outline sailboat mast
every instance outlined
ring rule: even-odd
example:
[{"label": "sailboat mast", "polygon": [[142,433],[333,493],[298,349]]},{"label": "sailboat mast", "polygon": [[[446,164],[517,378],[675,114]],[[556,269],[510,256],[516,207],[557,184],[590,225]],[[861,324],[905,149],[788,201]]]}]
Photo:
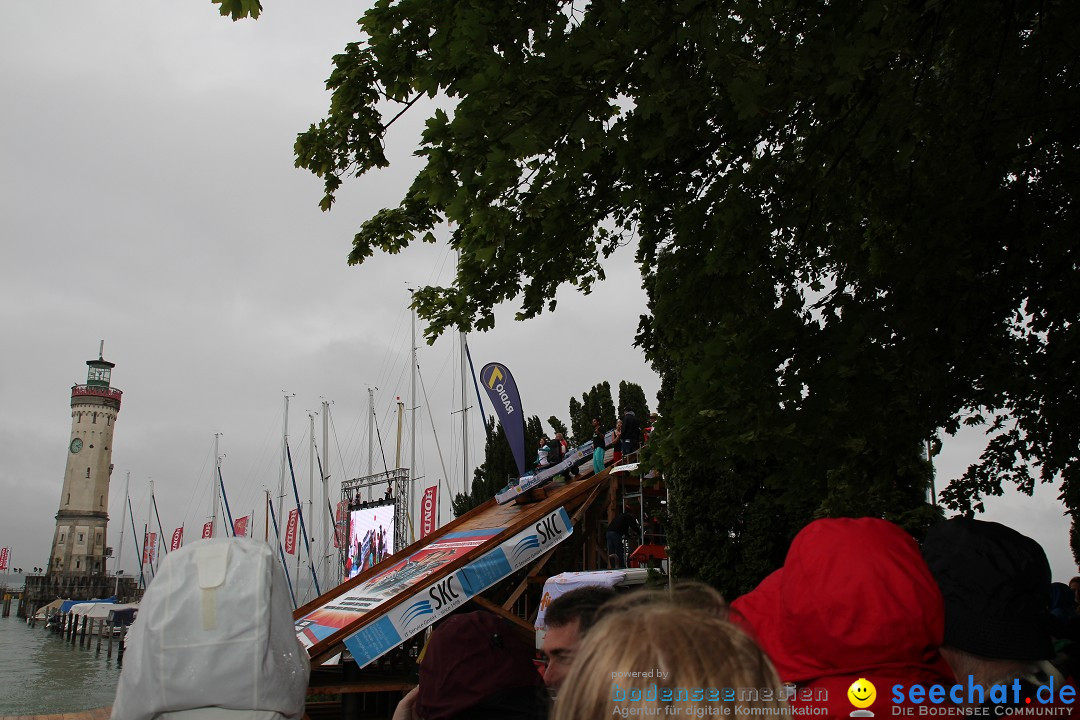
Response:
[{"label": "sailboat mast", "polygon": [[[314,413],[309,411],[309,429],[310,441],[309,464],[309,482],[308,505],[308,511],[307,515],[309,522],[313,520],[312,511],[314,492],[314,474],[316,446],[314,431]],[[314,567],[314,562],[310,552],[310,547],[309,545],[308,559],[308,563],[313,575],[317,572]],[[314,534],[314,524],[311,533]],[[319,545],[316,541],[316,549]]]},{"label": "sailboat mast", "polygon": [[[368,420],[368,451],[367,474],[368,478],[373,475],[373,456],[374,434],[374,417],[375,413],[374,402],[374,388],[368,388],[369,401]],[[369,502],[372,498],[372,492],[370,483],[367,488],[367,499]]]},{"label": "sailboat mast", "polygon": [[[282,517],[283,503],[283,499],[285,491],[285,480],[288,469],[288,436],[289,400],[292,394],[285,393],[284,398],[283,441],[282,446],[282,459],[277,500],[277,512],[276,517]],[[280,550],[281,544],[281,537],[280,528],[276,523],[275,528],[276,544]]]},{"label": "sailboat mast", "polygon": [[[460,332],[461,374],[462,425],[463,471],[463,494],[469,491],[469,474],[470,470],[469,462],[468,422],[467,383],[468,371],[467,340],[466,332]],[[448,478],[447,497],[449,501],[451,494]],[[442,511],[440,501],[440,516]]]},{"label": "sailboat mast", "polygon": [[[325,510],[329,509],[329,496],[328,491],[330,474],[329,469],[328,441],[329,421],[329,402],[324,400],[322,404],[323,436],[323,460],[321,473],[322,489],[322,506]],[[323,518],[321,539],[322,545],[317,546],[323,548],[323,563],[323,575],[325,584],[330,581],[329,573],[330,569],[330,539],[328,524],[328,511],[320,512]]]},{"label": "sailboat mast", "polygon": [[220,506],[220,485],[219,481],[220,473],[220,464],[221,460],[219,450],[219,443],[220,433],[214,433],[215,440],[214,451],[215,465],[212,478],[213,500],[210,537],[214,538],[218,537],[218,510]]},{"label": "sailboat mast", "polygon": [[416,420],[417,401],[416,388],[417,361],[416,354],[416,311],[413,305],[411,328],[411,388],[410,437],[411,443],[410,466],[409,470],[410,476],[409,485],[410,489],[408,501],[408,512],[410,520],[410,542],[415,541],[415,536],[412,530],[414,515],[413,506],[414,498],[417,494],[417,489],[415,485],[418,476],[416,462],[416,437],[417,433]]},{"label": "sailboat mast", "polygon": [[[115,569],[116,579],[114,594],[118,596],[118,589],[121,570],[121,560],[126,519],[126,515],[122,510],[121,515],[121,525]],[[130,471],[126,472],[125,489],[125,495],[124,506],[128,506],[130,475]]]}]

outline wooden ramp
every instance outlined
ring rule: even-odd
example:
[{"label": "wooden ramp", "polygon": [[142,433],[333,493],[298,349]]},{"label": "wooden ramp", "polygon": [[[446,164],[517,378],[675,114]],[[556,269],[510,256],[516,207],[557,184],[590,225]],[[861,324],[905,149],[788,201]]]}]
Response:
[{"label": "wooden ramp", "polygon": [[363,667],[470,600],[486,604],[478,594],[518,570],[545,556],[572,534],[578,518],[593,501],[609,477],[607,470],[595,475],[564,484],[553,483],[540,491],[544,498],[528,504],[499,505],[492,499],[295,611],[297,635],[308,649],[313,664],[321,664],[347,647],[359,667]]}]

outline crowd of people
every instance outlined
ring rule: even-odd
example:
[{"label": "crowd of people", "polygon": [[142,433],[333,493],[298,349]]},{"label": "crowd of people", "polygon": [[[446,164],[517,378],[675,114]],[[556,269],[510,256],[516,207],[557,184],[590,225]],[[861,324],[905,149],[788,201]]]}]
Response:
[{"label": "crowd of people", "polygon": [[[528,712],[500,717],[550,717],[558,720],[659,715],[701,717],[708,714],[781,714],[831,717],[945,714],[1002,716],[1016,713],[1071,716],[1075,698],[1073,645],[1077,640],[1076,595],[1067,585],[1052,586],[1048,561],[1038,543],[1003,525],[960,517],[932,528],[922,546],[900,527],[876,518],[815,520],[795,537],[783,566],[730,605],[711,586],[684,582],[669,589],[639,590],[621,594],[605,587],[581,587],[554,600],[546,610],[543,652],[548,661],[542,679],[554,701],[548,709],[538,708],[534,685],[519,690]],[[416,703],[405,702],[395,720],[429,720],[477,717],[460,705],[453,714],[431,715]],[[425,656],[417,696],[424,693],[425,664],[438,662]],[[499,685],[494,668],[484,678]]]},{"label": "crowd of people", "polygon": [[[544,666],[537,666],[533,645],[517,625],[486,611],[458,612],[439,622],[429,638],[419,666],[419,685],[399,703],[394,720],[572,719],[652,715],[681,716],[775,714],[828,716],[1072,714],[1076,699],[1077,597],[1080,579],[1052,584],[1048,559],[1037,542],[1001,524],[957,517],[932,527],[921,546],[902,528],[875,517],[815,520],[795,536],[783,565],[750,592],[728,603],[716,590],[699,582],[619,593],[606,587],[582,587],[555,599],[545,611]],[[170,554],[143,601],[143,611],[133,630],[113,712],[118,720],[201,717],[300,718],[303,713],[308,657],[295,638],[284,579],[267,546],[244,538],[200,543]]]}]

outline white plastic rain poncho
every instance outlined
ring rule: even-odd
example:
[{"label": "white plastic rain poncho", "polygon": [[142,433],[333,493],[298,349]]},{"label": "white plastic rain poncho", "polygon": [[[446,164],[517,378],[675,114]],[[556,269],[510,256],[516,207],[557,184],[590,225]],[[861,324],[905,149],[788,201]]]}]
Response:
[{"label": "white plastic rain poncho", "polygon": [[167,555],[143,597],[138,616],[131,629],[112,714],[112,720],[149,720],[153,718],[192,720],[215,718],[262,720],[302,718],[309,673],[308,655],[295,636],[288,586],[269,545],[251,539],[233,538],[202,540]]}]

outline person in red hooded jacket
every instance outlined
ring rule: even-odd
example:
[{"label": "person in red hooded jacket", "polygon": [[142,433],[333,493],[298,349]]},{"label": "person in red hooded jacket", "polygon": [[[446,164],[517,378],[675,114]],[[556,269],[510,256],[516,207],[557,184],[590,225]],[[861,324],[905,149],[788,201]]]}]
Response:
[{"label": "person in red hooded jacket", "polygon": [[[806,526],[793,540],[783,567],[767,577],[754,590],[731,603],[731,619],[753,635],[773,662],[783,682],[795,688],[789,702],[797,714],[800,708],[834,717],[893,715],[893,685],[951,685],[955,680],[939,652],[944,632],[943,598],[913,538],[898,526],[876,518],[819,519]],[[877,692],[872,701],[852,702],[847,691],[859,679],[869,680]]]}]

